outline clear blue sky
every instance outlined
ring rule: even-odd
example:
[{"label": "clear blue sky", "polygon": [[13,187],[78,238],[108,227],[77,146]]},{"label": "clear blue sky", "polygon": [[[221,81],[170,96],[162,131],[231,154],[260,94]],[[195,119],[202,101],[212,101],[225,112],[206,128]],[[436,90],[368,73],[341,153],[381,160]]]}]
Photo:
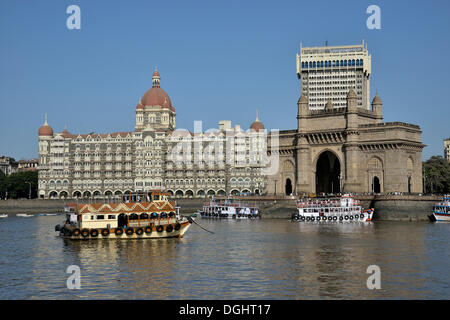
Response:
[{"label": "clear blue sky", "polygon": [[[296,129],[296,103],[300,93],[295,58],[301,40],[304,46],[333,45],[358,44],[365,40],[372,56],[371,96],[378,92],[383,101],[384,121],[402,121],[420,125],[423,131],[424,159],[436,154],[443,155],[443,138],[450,137],[449,118],[450,65],[449,61],[450,1],[366,1],[362,0],[328,1],[233,1],[185,1],[129,1],[1,0],[0,9],[0,155],[9,155],[17,159],[37,157],[37,131],[43,122],[45,112],[54,131],[63,131],[65,124],[72,133],[132,131],[135,123],[135,106],[150,86],[153,71],[156,64],[161,74],[161,86],[170,96],[177,113],[177,127],[193,130],[193,120],[204,120],[204,129],[217,127],[218,120],[228,119],[247,128],[255,118],[255,109],[259,109],[260,119],[267,128]],[[75,3],[81,7],[81,30],[67,30],[66,25],[66,7]],[[381,7],[381,30],[368,30],[366,8],[373,3]]]}]

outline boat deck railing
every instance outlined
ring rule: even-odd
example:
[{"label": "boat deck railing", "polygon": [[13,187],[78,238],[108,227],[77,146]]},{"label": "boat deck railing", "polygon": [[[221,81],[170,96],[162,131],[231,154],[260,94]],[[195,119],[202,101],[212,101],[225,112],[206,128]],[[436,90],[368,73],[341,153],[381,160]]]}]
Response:
[{"label": "boat deck railing", "polygon": [[236,202],[230,199],[226,199],[224,202],[215,200],[217,199],[213,199],[209,201],[204,203],[204,206],[212,207],[221,206],[230,207],[259,209],[260,208],[256,205],[256,201],[253,205],[249,205],[249,202],[244,202],[238,201]]}]

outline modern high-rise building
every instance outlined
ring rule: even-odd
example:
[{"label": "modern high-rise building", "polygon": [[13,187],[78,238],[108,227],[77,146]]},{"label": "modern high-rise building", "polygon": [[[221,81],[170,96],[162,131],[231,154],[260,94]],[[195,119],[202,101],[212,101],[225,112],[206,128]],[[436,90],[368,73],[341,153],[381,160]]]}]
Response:
[{"label": "modern high-rise building", "polygon": [[450,162],[450,138],[448,138],[444,140],[444,156],[447,161]]},{"label": "modern high-rise building", "polygon": [[309,102],[309,109],[313,110],[324,109],[328,103],[328,107],[341,108],[346,107],[346,102],[347,95],[350,89],[354,90],[357,96],[357,107],[370,110],[370,91],[371,57],[363,42],[361,45],[338,46],[310,47],[300,48],[300,54],[297,54],[297,75],[300,80],[301,88],[302,93]]}]

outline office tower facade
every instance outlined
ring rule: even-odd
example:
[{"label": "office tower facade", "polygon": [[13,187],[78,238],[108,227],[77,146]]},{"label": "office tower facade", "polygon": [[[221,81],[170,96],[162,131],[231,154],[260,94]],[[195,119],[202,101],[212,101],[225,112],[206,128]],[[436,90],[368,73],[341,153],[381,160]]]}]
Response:
[{"label": "office tower facade", "polygon": [[338,46],[310,47],[300,48],[300,54],[297,54],[297,75],[300,80],[301,88],[301,92],[309,102],[309,109],[314,110],[324,109],[329,101],[334,108],[345,108],[347,95],[350,89],[354,90],[357,96],[357,107],[370,110],[370,91],[371,57],[363,42],[361,45]]}]

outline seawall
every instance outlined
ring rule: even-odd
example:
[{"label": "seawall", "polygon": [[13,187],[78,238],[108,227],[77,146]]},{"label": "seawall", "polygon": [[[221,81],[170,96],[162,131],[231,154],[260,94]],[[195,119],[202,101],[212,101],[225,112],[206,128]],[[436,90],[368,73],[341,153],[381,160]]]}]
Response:
[{"label": "seawall", "polygon": [[[431,214],[432,206],[442,199],[438,196],[386,195],[381,196],[357,196],[356,198],[360,199],[364,208],[375,208],[374,220],[399,221],[428,221],[427,215]],[[69,200],[62,200],[23,199],[19,200],[0,200],[0,213],[14,214],[23,213],[54,213],[63,212],[63,209],[66,204],[75,201]],[[260,208],[262,218],[267,219],[289,219],[296,210],[296,200],[290,197],[269,197],[247,197],[239,199],[241,202],[256,206]],[[177,199],[177,205],[181,206],[181,214],[188,215],[194,213],[203,206],[207,199],[202,199],[195,198],[191,199]]]},{"label": "seawall", "polygon": [[403,221],[429,221],[428,217],[432,212],[432,208],[435,203],[441,201],[443,198],[436,196],[377,196],[373,199],[364,201],[368,204],[372,204],[374,209],[375,209],[374,220],[383,220],[390,221],[388,220]]},{"label": "seawall", "polygon": [[71,201],[57,200],[53,200],[31,199],[32,200],[24,199],[18,200],[0,200],[0,213],[12,214],[31,213],[59,213],[63,212],[64,207],[66,203]]}]

